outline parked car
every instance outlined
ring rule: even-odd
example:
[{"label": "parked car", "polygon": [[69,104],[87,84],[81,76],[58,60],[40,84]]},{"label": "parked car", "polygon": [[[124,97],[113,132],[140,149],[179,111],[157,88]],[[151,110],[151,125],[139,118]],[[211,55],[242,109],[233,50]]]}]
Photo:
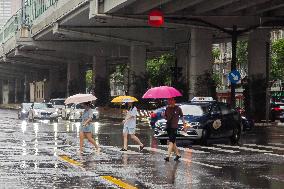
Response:
[{"label": "parked car", "polygon": [[284,102],[273,102],[272,104],[271,102],[270,118],[273,123],[275,120],[279,120],[280,119],[280,115],[284,110]]},{"label": "parked car", "polygon": [[[84,109],[82,105],[80,104],[73,104],[71,107],[70,113],[69,116],[69,120],[72,121],[80,121],[81,119],[82,114],[84,111]],[[97,119],[99,118],[99,114],[97,108],[92,105],[92,107],[91,107],[93,111],[93,120]]]},{"label": "parked car", "polygon": [[29,110],[29,114],[28,116],[29,120],[48,120],[56,122],[58,122],[59,115],[55,108],[51,105],[53,104],[43,103],[34,103],[30,106],[33,107]]},{"label": "parked car", "polygon": [[60,116],[62,113],[62,111],[65,107],[65,103],[64,105],[65,99],[66,98],[54,98],[56,99],[51,99],[50,102],[53,106],[53,107],[57,109],[57,111],[59,114]]},{"label": "parked car", "polygon": [[[190,140],[206,145],[209,138],[222,138],[226,137],[231,139],[232,144],[237,144],[240,138],[242,129],[243,129],[240,114],[235,110],[230,108],[228,104],[220,102],[213,101],[203,101],[195,100],[188,103],[183,103],[179,104],[179,105],[183,112],[185,121],[189,125],[189,129],[185,129],[181,119],[179,120],[178,127],[177,139]],[[154,136],[159,140],[161,144],[166,144],[168,137],[166,129],[166,121],[163,117],[155,122]]]},{"label": "parked car", "polygon": [[279,118],[281,123],[283,123],[284,121],[284,110],[282,113],[281,111]]},{"label": "parked car", "polygon": [[70,115],[71,109],[71,108],[73,104],[67,104],[69,105],[65,105],[61,112],[62,119],[67,120],[68,120]]},{"label": "parked car", "polygon": [[18,119],[24,119],[28,118],[28,113],[31,107],[32,103],[21,103],[21,104],[18,110]]}]

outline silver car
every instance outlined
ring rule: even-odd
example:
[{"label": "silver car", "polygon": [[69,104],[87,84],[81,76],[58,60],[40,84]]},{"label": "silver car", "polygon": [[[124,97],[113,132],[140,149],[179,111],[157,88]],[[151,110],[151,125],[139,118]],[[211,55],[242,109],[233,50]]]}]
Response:
[{"label": "silver car", "polygon": [[[69,118],[70,121],[80,121],[81,119],[81,117],[84,111],[84,109],[81,104],[73,104],[71,107]],[[93,112],[93,120],[98,119],[99,117],[99,113],[96,107],[93,106],[92,108]]]},{"label": "silver car", "polygon": [[28,116],[29,120],[48,120],[56,122],[58,122],[59,115],[55,108],[50,104],[44,103],[33,103],[30,110],[29,109],[29,114]]}]

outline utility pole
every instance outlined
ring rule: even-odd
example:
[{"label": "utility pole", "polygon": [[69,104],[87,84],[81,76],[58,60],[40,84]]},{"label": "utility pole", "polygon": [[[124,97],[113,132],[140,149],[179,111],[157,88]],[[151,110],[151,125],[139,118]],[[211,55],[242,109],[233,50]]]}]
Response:
[{"label": "utility pole", "polygon": [[[236,69],[236,63],[237,61],[236,56],[237,40],[238,34],[237,30],[237,26],[235,25],[233,26],[232,37],[232,54],[231,67],[231,71],[237,70]],[[235,84],[231,82],[231,105],[234,109],[236,107],[236,103],[235,92],[236,84]]]}]

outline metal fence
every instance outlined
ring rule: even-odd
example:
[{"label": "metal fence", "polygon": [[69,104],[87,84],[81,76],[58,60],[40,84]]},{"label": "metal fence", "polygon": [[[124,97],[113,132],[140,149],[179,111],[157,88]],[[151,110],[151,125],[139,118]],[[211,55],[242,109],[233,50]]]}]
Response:
[{"label": "metal fence", "polygon": [[36,19],[41,15],[49,8],[56,4],[59,0],[25,0],[24,2],[24,6],[14,15],[8,20],[0,31],[0,43],[4,43],[17,33],[16,32],[21,28],[22,24],[23,25],[30,27],[33,25],[33,21]]}]

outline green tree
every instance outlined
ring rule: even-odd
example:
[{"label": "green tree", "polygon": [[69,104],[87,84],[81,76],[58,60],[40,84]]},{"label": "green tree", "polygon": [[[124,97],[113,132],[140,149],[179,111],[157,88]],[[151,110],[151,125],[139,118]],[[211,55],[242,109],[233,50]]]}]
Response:
[{"label": "green tree", "polygon": [[87,89],[91,89],[92,88],[93,74],[92,70],[87,70],[85,78],[86,80],[86,87]]},{"label": "green tree", "polygon": [[213,60],[218,59],[219,59],[221,53],[219,48],[213,48],[212,53],[213,56]]},{"label": "green tree", "polygon": [[284,78],[284,39],[280,39],[272,43],[271,63],[271,79],[278,79],[283,80]]},{"label": "green tree", "polygon": [[161,55],[160,57],[147,60],[146,65],[146,69],[150,82],[151,85],[154,86],[166,85],[170,85],[172,78],[172,72],[170,68],[173,66],[174,66],[175,59],[174,55],[170,54],[163,54],[165,55]]},{"label": "green tree", "polygon": [[238,41],[237,44],[237,50],[236,54],[237,58],[237,66],[239,69],[243,69],[247,67],[248,63],[248,42],[246,41]]}]

